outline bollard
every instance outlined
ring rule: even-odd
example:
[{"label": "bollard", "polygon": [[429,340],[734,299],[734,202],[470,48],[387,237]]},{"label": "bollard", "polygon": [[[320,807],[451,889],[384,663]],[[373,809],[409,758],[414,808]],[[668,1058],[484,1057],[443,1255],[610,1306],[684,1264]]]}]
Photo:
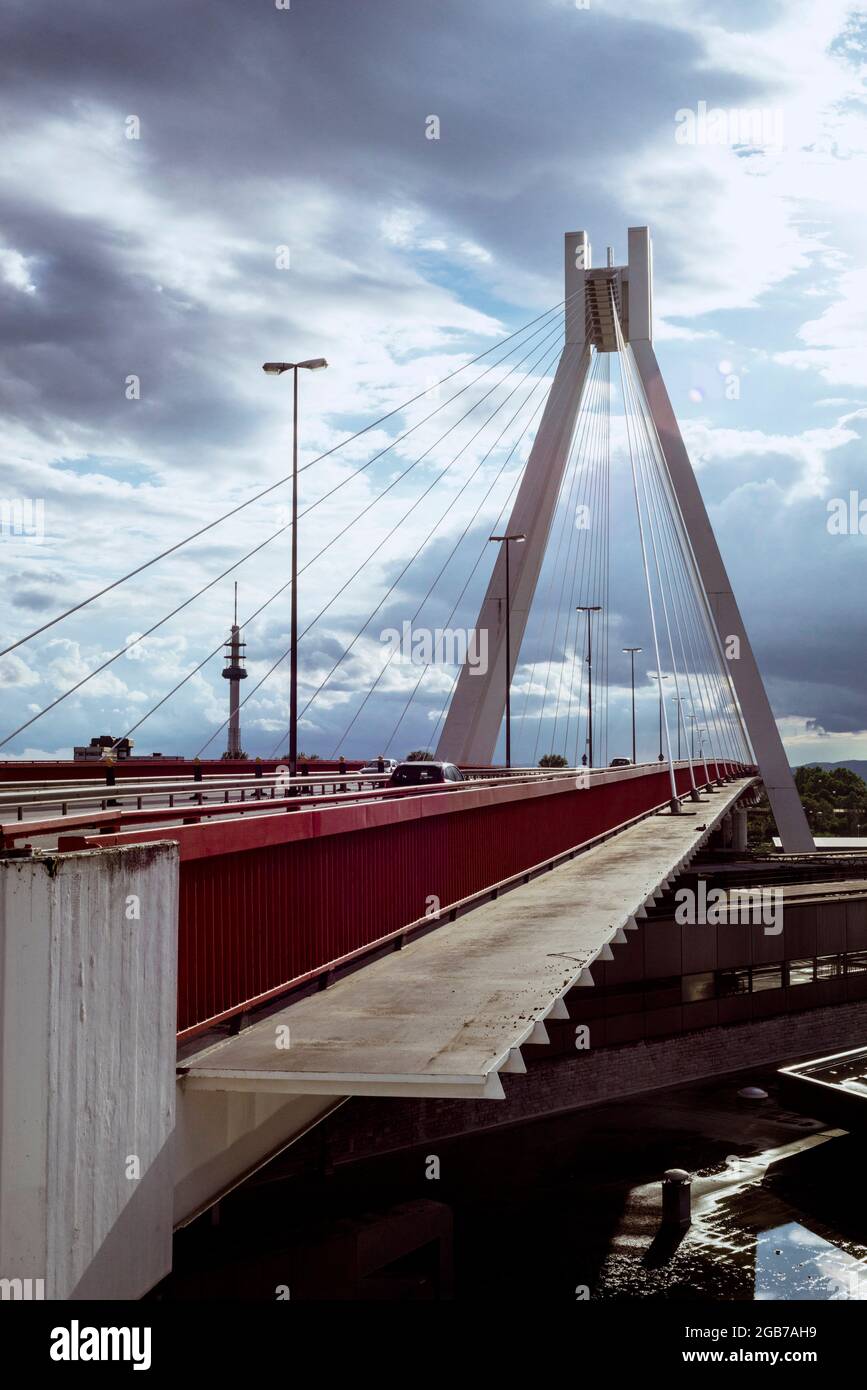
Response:
[{"label": "bollard", "polygon": [[662,1182],[662,1191],[663,1227],[684,1231],[691,1223],[691,1179],[689,1173],[682,1169],[675,1168],[665,1171]]}]

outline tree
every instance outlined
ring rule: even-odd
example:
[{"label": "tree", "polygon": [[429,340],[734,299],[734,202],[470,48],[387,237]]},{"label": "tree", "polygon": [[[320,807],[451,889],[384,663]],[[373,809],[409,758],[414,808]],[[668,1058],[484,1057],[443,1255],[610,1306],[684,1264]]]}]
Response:
[{"label": "tree", "polygon": [[554,753],[548,753],[541,758],[538,765],[541,767],[558,768],[563,768],[568,766],[567,758],[562,755]]},{"label": "tree", "polygon": [[433,761],[433,754],[427,750],[415,750],[407,753],[406,761]]},{"label": "tree", "polygon": [[[859,836],[867,827],[867,782],[846,768],[827,770],[813,766],[803,766],[795,769],[795,782],[812,834],[820,836]],[[762,793],[759,805],[749,812],[749,841],[751,848],[770,851],[776,830],[767,797]]]}]

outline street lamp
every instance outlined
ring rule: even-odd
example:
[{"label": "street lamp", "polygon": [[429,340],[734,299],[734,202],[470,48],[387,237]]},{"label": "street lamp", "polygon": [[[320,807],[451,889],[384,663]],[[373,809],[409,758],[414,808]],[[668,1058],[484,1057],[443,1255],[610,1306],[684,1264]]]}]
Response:
[{"label": "street lamp", "polygon": [[490,535],[489,542],[505,542],[505,582],[506,591],[505,602],[506,624],[506,688],[505,711],[506,735],[506,767],[511,769],[511,708],[510,701],[511,673],[510,593],[510,561],[509,542],[523,543],[526,538],[523,532],[501,535]]},{"label": "street lamp", "polygon": [[633,765],[636,765],[636,725],[635,702],[635,677],[634,658],[636,653],[640,653],[643,649],[635,647],[622,648],[623,652],[631,654],[631,686],[632,708],[632,757]]},{"label": "street lamp", "polygon": [[298,548],[297,544],[298,494],[298,369],[316,370],[327,367],[328,363],[323,357],[295,363],[287,362],[268,362],[263,365],[263,371],[269,375],[279,375],[289,370],[293,371],[293,434],[291,577],[290,688],[289,768],[291,777],[297,775],[297,652],[298,606],[297,602],[298,586]]},{"label": "street lamp", "polygon": [[665,761],[663,750],[663,704],[662,681],[671,678],[671,673],[662,673],[656,671],[648,673],[650,676],[657,679],[659,684],[659,750],[658,761],[663,762]]},{"label": "street lamp", "polygon": [[592,613],[601,611],[601,606],[579,605],[575,607],[577,612],[587,612],[587,629],[588,651],[587,661],[588,669],[588,767],[593,768],[593,735],[592,712],[592,638],[591,633]]}]

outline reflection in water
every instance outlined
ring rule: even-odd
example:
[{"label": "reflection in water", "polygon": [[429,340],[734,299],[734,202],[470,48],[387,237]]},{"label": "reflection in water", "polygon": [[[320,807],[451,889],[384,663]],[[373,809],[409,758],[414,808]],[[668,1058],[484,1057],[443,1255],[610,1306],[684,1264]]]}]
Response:
[{"label": "reflection in water", "polygon": [[796,1221],[758,1233],[755,1257],[755,1299],[766,1301],[801,1300],[867,1300],[867,1263],[856,1259]]}]

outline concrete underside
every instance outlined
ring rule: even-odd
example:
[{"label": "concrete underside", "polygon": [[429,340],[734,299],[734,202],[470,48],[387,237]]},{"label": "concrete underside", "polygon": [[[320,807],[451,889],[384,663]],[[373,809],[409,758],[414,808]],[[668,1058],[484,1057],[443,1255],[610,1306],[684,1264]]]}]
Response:
[{"label": "concrete underside", "polygon": [[664,882],[692,859],[717,823],[754,780],[747,777],[685,805],[680,815],[660,814],[648,818],[563,865],[333,985],[327,991],[294,1003],[243,1032],[186,1058],[182,1089],[316,1095],[503,1098],[499,1071],[522,1072],[521,1045],[546,1042],[545,1017],[564,1017],[563,997],[576,985],[593,983],[587,969],[611,950]]}]

